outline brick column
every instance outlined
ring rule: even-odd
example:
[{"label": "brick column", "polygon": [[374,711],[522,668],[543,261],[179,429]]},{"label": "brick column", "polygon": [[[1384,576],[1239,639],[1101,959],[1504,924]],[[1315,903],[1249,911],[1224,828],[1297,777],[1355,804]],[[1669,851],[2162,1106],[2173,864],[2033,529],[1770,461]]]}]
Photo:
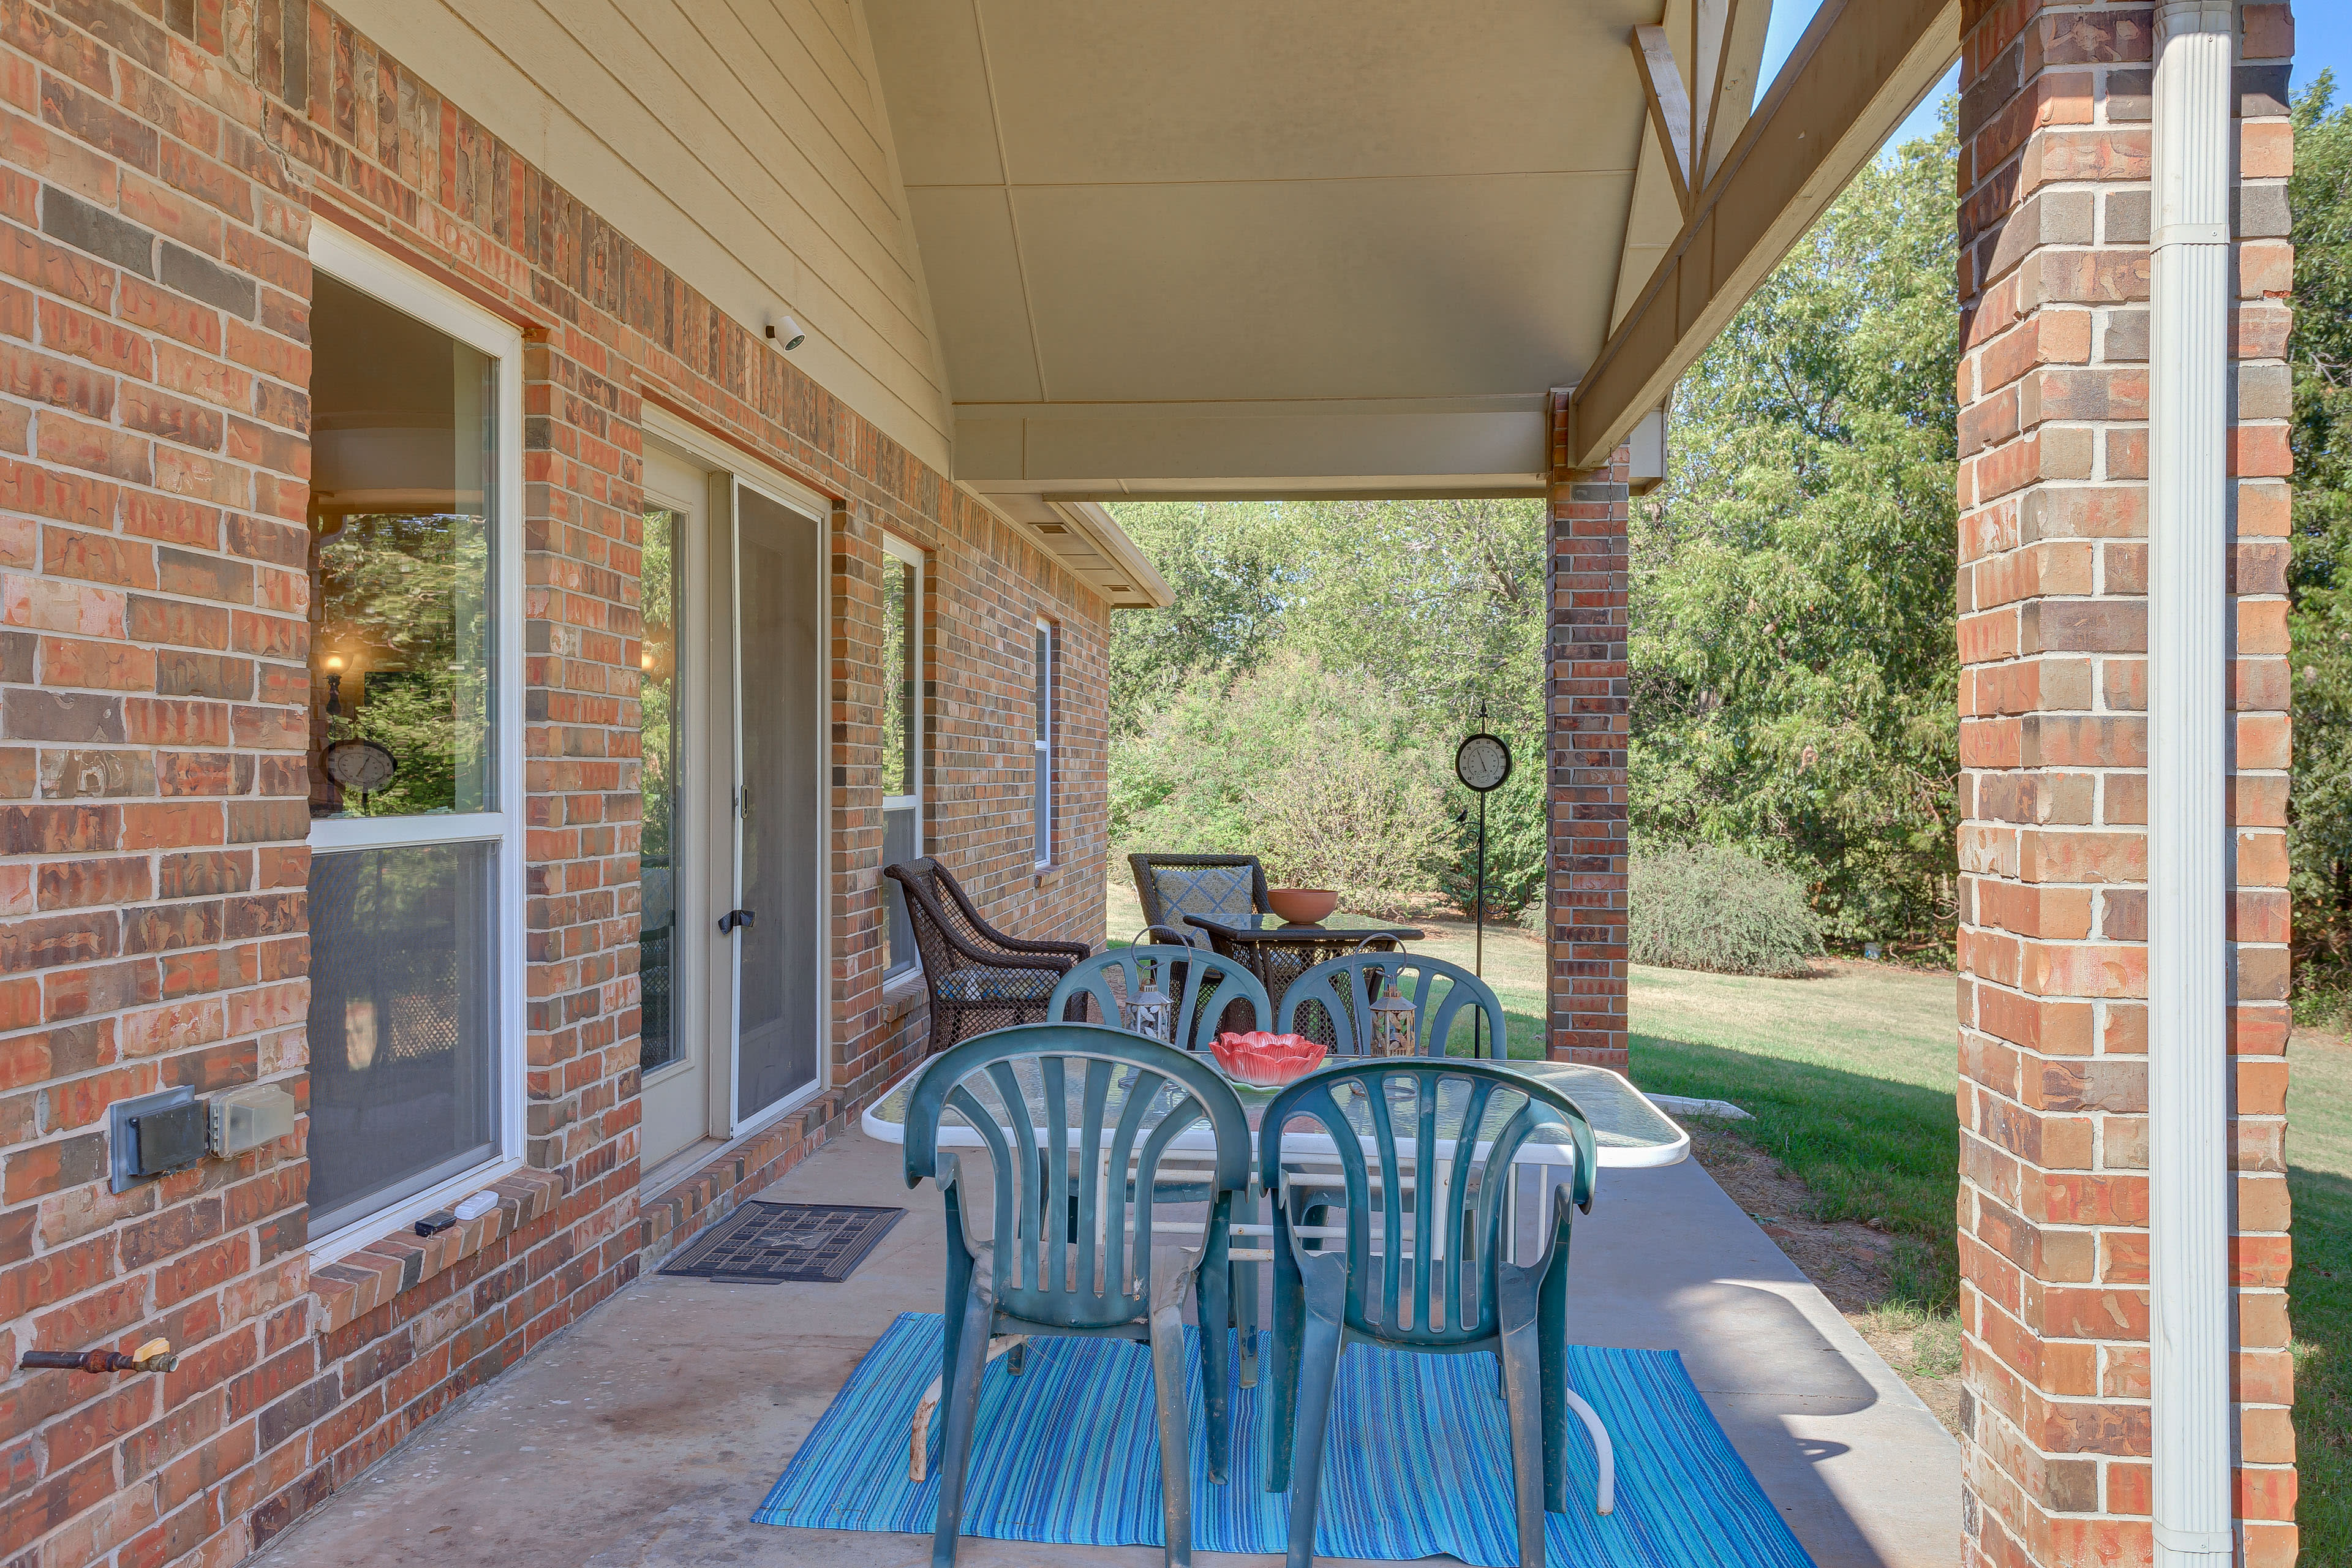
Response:
[{"label": "brick column", "polygon": [[1549,565],[1549,637],[1547,689],[1549,835],[1548,910],[1549,1054],[1554,1058],[1623,1068],[1628,1065],[1626,1008],[1629,687],[1627,661],[1629,454],[1620,447],[1607,468],[1581,471],[1566,468],[1570,393],[1553,393]]},{"label": "brick column", "polygon": [[[1965,1356],[1964,1554],[1970,1564],[2143,1563],[2151,1559],[2147,1152],[2146,621],[2151,5],[2138,2],[2054,9],[1970,0],[1965,16],[1959,166],[1962,316],[1959,629],[1961,664],[1960,1249]],[[2285,626],[2287,235],[2286,6],[2242,10],[2233,544],[2234,1075],[2240,1539],[2245,1562],[2284,1565],[2295,1552],[2283,1140],[2287,981],[2284,813],[2287,758]]]}]

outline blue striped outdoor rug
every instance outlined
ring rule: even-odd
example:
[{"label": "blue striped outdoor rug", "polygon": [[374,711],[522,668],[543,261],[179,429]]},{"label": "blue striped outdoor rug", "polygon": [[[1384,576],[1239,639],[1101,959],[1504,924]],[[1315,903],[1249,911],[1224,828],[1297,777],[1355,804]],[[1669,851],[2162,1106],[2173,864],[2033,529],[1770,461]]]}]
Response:
[{"label": "blue striped outdoor rug", "polygon": [[[1426,1356],[1355,1345],[1343,1357],[1330,1426],[1317,1550],[1319,1555],[1401,1561],[1441,1554],[1495,1568],[1517,1561],[1507,1429],[1490,1356]],[[1595,1459],[1580,1423],[1572,1425],[1570,1511],[1548,1515],[1549,1563],[1580,1568],[1811,1568],[1811,1561],[1728,1442],[1674,1352],[1572,1347],[1572,1384],[1600,1411],[1616,1443],[1617,1503],[1612,1517],[1593,1513]],[[1004,1540],[1087,1545],[1160,1545],[1160,1469],[1148,1350],[1127,1342],[1045,1337],[1031,1342],[1023,1376],[993,1361],[984,1377],[962,1534]],[[940,1365],[941,1319],[907,1312],[872,1347],[752,1517],[757,1523],[930,1534],[936,1520],[939,1422],[932,1423],[933,1474],[919,1487],[907,1480],[908,1431],[915,1405]],[[1232,1484],[1208,1483],[1197,1354],[1190,1353],[1195,1546],[1211,1552],[1281,1553],[1286,1539],[1287,1495],[1263,1491],[1265,1388],[1234,1389]]]}]

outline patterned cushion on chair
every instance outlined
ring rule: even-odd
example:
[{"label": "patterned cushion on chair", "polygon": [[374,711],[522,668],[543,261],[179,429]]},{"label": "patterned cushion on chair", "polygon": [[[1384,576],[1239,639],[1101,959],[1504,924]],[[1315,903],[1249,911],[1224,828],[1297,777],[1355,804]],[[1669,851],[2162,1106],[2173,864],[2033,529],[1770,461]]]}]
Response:
[{"label": "patterned cushion on chair", "polygon": [[1249,866],[1213,866],[1206,867],[1153,867],[1154,886],[1165,914],[1172,919],[1188,913],[1214,917],[1246,917],[1256,912],[1253,896],[1255,878]]},{"label": "patterned cushion on chair", "polygon": [[1057,972],[1042,969],[997,969],[974,966],[952,971],[940,979],[938,990],[944,1000],[958,1002],[1042,1003],[1049,999],[1061,976]]}]

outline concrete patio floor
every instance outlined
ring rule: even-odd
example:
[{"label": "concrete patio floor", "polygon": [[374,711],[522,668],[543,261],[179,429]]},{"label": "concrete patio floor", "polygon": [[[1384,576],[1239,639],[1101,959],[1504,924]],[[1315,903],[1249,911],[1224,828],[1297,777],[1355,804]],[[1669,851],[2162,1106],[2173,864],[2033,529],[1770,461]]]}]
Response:
[{"label": "concrete patio floor", "polygon": [[[862,1355],[899,1310],[940,1310],[944,1231],[936,1191],[904,1188],[898,1148],[852,1132],[760,1195],[770,1199],[900,1205],[909,1213],[847,1283],[734,1285],[656,1277],[642,1279],[497,1381],[457,1405],[272,1545],[257,1561],[272,1568],[361,1568],[417,1563],[506,1568],[668,1568],[711,1563],[872,1567],[928,1563],[928,1536],[802,1531],[751,1524],[749,1516]],[[1717,1418],[1820,1568],[1938,1568],[1958,1562],[1959,1450],[1927,1408],[1696,1163],[1659,1170],[1605,1173],[1592,1214],[1574,1234],[1575,1338],[1597,1345],[1678,1349]],[[1160,1550],[1055,1547],[966,1538],[958,1560],[971,1568],[1157,1565]],[[1202,1564],[1274,1564],[1280,1559],[1199,1554]]]}]

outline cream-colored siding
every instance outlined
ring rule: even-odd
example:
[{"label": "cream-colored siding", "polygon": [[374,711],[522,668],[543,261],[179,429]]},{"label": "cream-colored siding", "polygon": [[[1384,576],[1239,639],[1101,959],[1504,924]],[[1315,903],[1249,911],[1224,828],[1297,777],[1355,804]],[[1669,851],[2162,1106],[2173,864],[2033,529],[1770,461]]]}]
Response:
[{"label": "cream-colored siding", "polygon": [[790,311],[811,335],[793,357],[802,369],[931,466],[952,472],[948,391],[862,7],[853,0],[341,0],[337,8],[366,34],[737,319],[756,329],[771,313]]}]

